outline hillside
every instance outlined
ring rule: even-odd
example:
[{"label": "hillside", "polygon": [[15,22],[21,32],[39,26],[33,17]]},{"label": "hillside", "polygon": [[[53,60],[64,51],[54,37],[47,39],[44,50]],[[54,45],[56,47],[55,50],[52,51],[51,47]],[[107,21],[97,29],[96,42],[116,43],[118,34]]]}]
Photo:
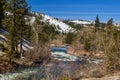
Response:
[{"label": "hillside", "polygon": [[[57,30],[61,32],[65,32],[65,33],[73,30],[71,26],[68,25],[60,20],[58,20],[48,15],[40,13],[35,12],[31,14],[34,14],[31,19],[31,24],[33,24],[36,18],[34,17],[37,16],[41,15],[42,17],[42,21],[46,23],[48,23],[52,25],[55,25]],[[40,18],[40,20],[41,20],[41,19]]]}]

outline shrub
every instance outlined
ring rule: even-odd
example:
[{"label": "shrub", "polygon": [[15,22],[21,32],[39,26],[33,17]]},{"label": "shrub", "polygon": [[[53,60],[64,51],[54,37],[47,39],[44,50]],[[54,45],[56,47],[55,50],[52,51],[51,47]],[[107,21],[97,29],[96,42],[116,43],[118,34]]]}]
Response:
[{"label": "shrub", "polygon": [[70,33],[70,32],[66,35],[65,42],[65,43],[70,44],[72,44],[76,38],[76,37],[75,33]]},{"label": "shrub", "polygon": [[84,44],[84,49],[88,51],[90,51],[92,46],[91,41],[89,39],[85,39]]},{"label": "shrub", "polygon": [[99,78],[103,77],[103,74],[98,70],[95,70],[91,71],[90,77],[91,76],[92,77]]},{"label": "shrub", "polygon": [[119,56],[120,58],[120,51],[119,46],[120,48],[120,42],[119,44],[120,40],[120,32],[115,28],[112,27],[107,29],[107,33],[106,37],[107,39],[107,43],[105,43],[106,46],[105,47],[106,61],[106,66],[107,72],[111,72],[109,73],[120,70],[120,64],[119,60],[120,62]]},{"label": "shrub", "polygon": [[24,75],[20,75],[16,76],[14,80],[28,80],[26,76]]},{"label": "shrub", "polygon": [[66,69],[65,71],[64,68],[59,67],[61,66],[54,65],[53,66],[49,66],[49,68],[45,66],[41,66],[38,72],[34,75],[33,74],[32,80],[71,80],[73,79],[69,76],[71,76],[69,72],[66,73]]},{"label": "shrub", "polygon": [[4,52],[5,51],[9,49],[2,44],[0,44],[0,50]]},{"label": "shrub", "polygon": [[38,46],[40,47],[36,47],[32,50],[25,54],[25,56],[28,58],[25,58],[35,63],[36,64],[40,64],[44,62],[48,62],[50,59],[50,48],[47,46]]}]

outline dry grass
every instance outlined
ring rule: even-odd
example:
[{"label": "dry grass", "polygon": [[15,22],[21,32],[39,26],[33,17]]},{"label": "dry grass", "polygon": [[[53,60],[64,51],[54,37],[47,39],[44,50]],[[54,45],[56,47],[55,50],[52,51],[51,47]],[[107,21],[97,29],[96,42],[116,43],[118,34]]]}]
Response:
[{"label": "dry grass", "polygon": [[99,78],[103,77],[106,73],[104,71],[105,69],[102,63],[101,65],[95,64],[78,64],[70,63],[68,66],[68,63],[64,64],[61,64],[61,66],[59,66],[60,63],[57,64],[53,64],[52,66],[45,66],[39,69],[39,71],[31,78],[34,80],[81,80],[83,78],[91,78],[91,77],[95,78]]},{"label": "dry grass", "polygon": [[71,71],[65,70],[65,69],[60,67],[56,65],[54,65],[50,67],[45,66],[47,67],[44,66],[40,67],[39,71],[32,77],[32,80],[72,80],[72,76],[70,72]]},{"label": "dry grass", "polygon": [[50,59],[50,48],[47,46],[38,46],[40,47],[35,47],[34,49],[30,51],[25,55],[26,59],[30,62],[32,61],[34,64],[38,64],[47,63]]}]

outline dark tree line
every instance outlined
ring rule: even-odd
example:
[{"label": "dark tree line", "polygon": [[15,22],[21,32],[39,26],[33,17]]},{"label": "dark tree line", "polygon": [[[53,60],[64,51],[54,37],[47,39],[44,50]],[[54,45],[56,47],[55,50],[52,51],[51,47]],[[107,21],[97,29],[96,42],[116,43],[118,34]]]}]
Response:
[{"label": "dark tree line", "polygon": [[2,21],[4,17],[4,6],[5,4],[3,0],[0,0],[0,28],[2,28]]}]

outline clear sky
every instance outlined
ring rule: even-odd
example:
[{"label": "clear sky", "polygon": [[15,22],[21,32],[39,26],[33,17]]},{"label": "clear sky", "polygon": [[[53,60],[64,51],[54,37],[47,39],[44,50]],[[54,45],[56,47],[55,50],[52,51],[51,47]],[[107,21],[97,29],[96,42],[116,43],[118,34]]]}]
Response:
[{"label": "clear sky", "polygon": [[94,20],[97,14],[98,15],[99,15],[100,20],[102,21],[106,21],[111,18],[113,18],[115,22],[120,22],[120,0],[27,0],[30,6],[32,11],[36,11],[44,13],[51,16],[63,19],[77,19],[90,20]]}]

